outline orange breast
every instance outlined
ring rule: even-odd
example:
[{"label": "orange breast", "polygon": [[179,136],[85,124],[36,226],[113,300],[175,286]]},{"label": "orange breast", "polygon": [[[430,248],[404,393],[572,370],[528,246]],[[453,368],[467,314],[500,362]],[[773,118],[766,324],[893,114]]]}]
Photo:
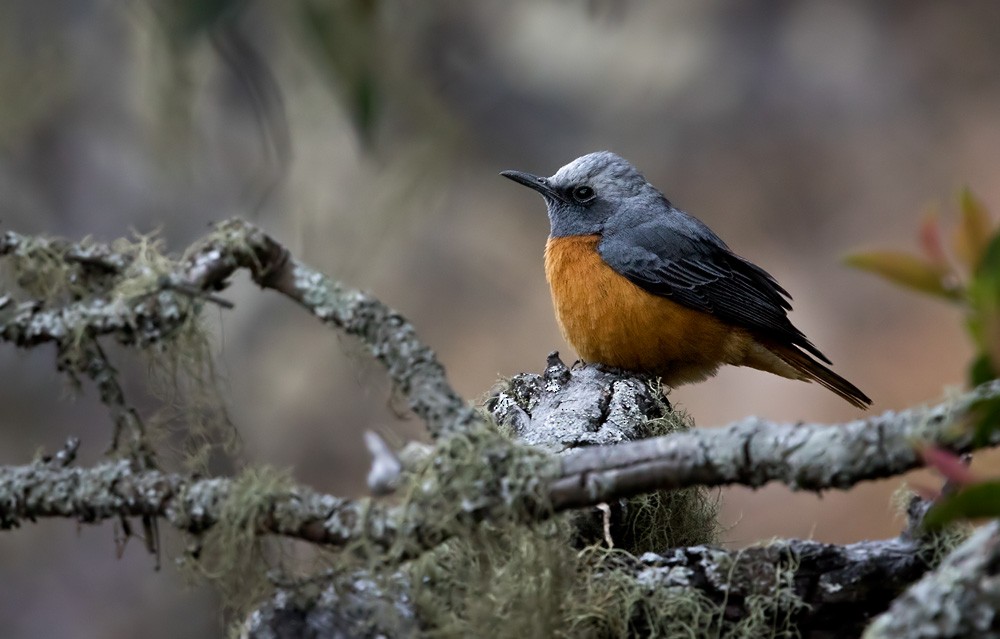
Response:
[{"label": "orange breast", "polygon": [[754,343],[746,331],[728,325],[709,314],[691,309],[645,291],[616,272],[603,261],[597,251],[600,236],[549,238],[545,253],[545,268],[559,325],[564,336],[584,360],[630,370],[658,374],[669,385],[698,381],[714,374],[721,364],[742,364]]}]

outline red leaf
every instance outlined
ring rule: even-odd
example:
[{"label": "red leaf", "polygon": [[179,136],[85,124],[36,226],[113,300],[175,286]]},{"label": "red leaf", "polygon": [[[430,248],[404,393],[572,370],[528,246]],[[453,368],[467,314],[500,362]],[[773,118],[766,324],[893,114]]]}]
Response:
[{"label": "red leaf", "polygon": [[919,242],[925,256],[929,258],[930,262],[936,265],[943,266],[947,265],[947,256],[944,247],[944,241],[942,231],[939,222],[939,218],[936,210],[932,209],[925,214],[922,220],[918,233]]},{"label": "red leaf", "polygon": [[921,448],[919,452],[926,465],[935,469],[950,482],[957,486],[965,486],[979,481],[976,475],[972,473],[967,464],[957,455],[951,452],[932,445],[928,445]]}]

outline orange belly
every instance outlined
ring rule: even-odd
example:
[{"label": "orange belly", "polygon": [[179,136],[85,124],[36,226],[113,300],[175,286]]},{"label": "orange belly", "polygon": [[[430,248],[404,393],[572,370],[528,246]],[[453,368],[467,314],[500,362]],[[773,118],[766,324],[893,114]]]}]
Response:
[{"label": "orange belly", "polygon": [[756,364],[745,360],[754,359],[760,349],[747,331],[729,325],[706,313],[694,310],[645,291],[616,272],[603,261],[597,251],[599,235],[549,238],[545,252],[545,268],[559,325],[564,337],[584,360],[629,370],[657,374],[669,385],[699,381],[715,373],[721,364]]}]

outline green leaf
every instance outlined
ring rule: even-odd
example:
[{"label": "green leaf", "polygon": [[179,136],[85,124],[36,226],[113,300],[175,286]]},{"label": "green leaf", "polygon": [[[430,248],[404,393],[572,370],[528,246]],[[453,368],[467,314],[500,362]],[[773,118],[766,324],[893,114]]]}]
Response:
[{"label": "green leaf", "polygon": [[994,431],[1000,428],[1000,398],[989,398],[977,402],[970,406],[969,412],[974,431],[974,443],[978,446],[983,446],[989,441]]},{"label": "green leaf", "polygon": [[942,298],[955,301],[962,299],[962,291],[947,284],[950,272],[946,266],[935,264],[907,253],[888,251],[872,251],[850,254],[843,259],[847,265],[876,274],[894,283]]},{"label": "green leaf", "polygon": [[951,522],[962,519],[986,518],[1000,516],[1000,480],[992,480],[968,486],[949,496],[943,498],[932,506],[927,513],[924,520],[924,529],[933,530],[939,529]]},{"label": "green leaf", "polygon": [[316,62],[351,117],[356,130],[364,144],[371,143],[384,101],[382,94],[386,74],[383,63],[385,45],[379,20],[380,4],[379,0],[346,0],[335,2],[316,0],[300,0],[299,15]]},{"label": "green leaf", "polygon": [[968,268],[970,272],[976,272],[979,268],[988,245],[991,243],[992,229],[993,225],[988,212],[982,202],[975,198],[969,189],[965,187],[960,194],[960,202],[961,220],[954,237],[954,247],[956,254]]},{"label": "green leaf", "polygon": [[973,361],[969,369],[970,386],[975,386],[992,380],[997,378],[997,374],[993,366],[991,359],[988,354],[982,353],[977,356]]},{"label": "green leaf", "polygon": [[991,275],[996,279],[1000,279],[1000,233],[999,233],[988,238],[974,275],[977,278],[986,275]]},{"label": "green leaf", "polygon": [[[980,261],[979,265],[967,287],[967,296],[970,308],[970,313],[967,320],[967,326],[979,350],[992,356],[1000,353],[1000,234],[990,240]],[[998,361],[994,360],[994,369]]]}]

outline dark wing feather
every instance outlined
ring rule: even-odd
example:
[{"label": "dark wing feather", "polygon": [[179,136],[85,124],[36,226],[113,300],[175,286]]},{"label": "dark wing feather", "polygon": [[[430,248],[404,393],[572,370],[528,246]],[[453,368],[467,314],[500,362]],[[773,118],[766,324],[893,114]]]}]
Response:
[{"label": "dark wing feather", "polygon": [[733,324],[751,329],[767,337],[798,346],[825,362],[830,362],[787,318],[790,296],[767,272],[735,254],[709,229],[699,221],[675,209],[668,214],[605,235],[598,248],[602,259],[615,270],[648,292],[665,297],[691,308],[709,313]]}]

